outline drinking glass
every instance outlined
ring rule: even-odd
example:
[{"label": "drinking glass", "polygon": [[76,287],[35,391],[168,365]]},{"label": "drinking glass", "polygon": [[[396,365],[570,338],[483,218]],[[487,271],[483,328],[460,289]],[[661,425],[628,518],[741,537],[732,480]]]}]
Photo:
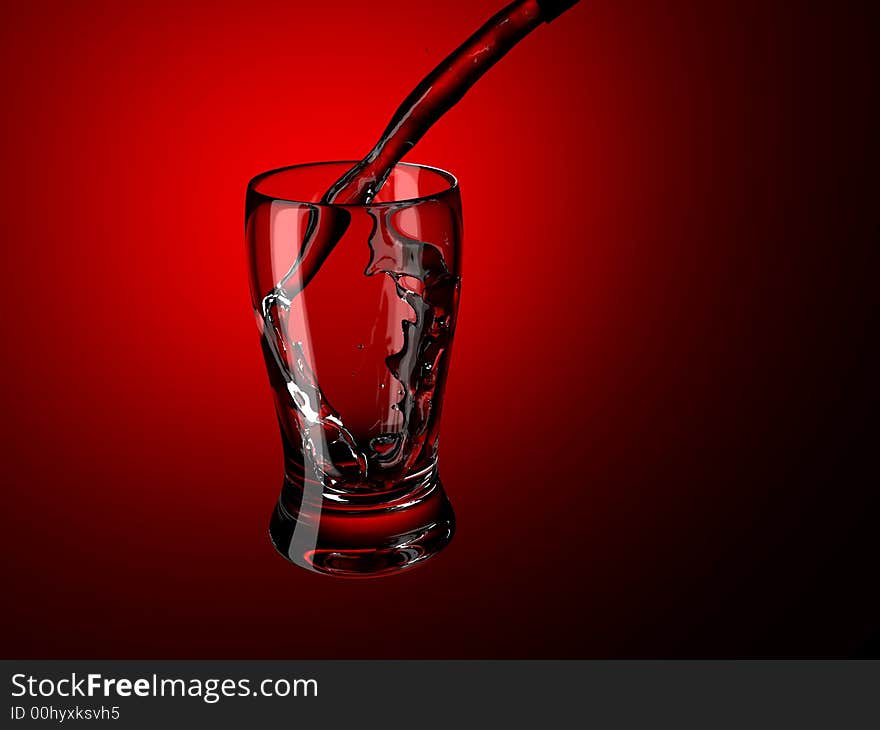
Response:
[{"label": "drinking glass", "polygon": [[[326,205],[318,202],[329,186],[355,162],[326,162],[282,168],[258,175],[248,185],[246,203],[246,239],[252,300],[281,434],[285,470],[280,497],[270,521],[270,538],[280,553],[302,568],[339,576],[373,576],[397,572],[426,561],[452,539],[455,518],[438,476],[438,442],[441,410],[455,326],[460,287],[461,203],[457,180],[448,172],[422,165],[397,164],[372,202],[362,205]],[[314,240],[314,230],[334,230],[330,239]]]}]

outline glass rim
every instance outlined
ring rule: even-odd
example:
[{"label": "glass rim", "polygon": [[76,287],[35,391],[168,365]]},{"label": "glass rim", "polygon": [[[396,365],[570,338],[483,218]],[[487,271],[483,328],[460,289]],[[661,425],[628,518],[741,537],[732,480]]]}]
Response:
[{"label": "glass rim", "polygon": [[331,160],[324,161],[301,163],[274,168],[258,174],[249,180],[247,187],[248,192],[262,197],[268,200],[315,207],[372,208],[411,204],[440,199],[460,189],[457,177],[452,173],[441,168],[421,163],[401,162],[396,163],[393,167],[410,167],[429,171],[438,175],[447,182],[447,187],[430,194],[397,200],[366,203],[338,203],[328,204],[315,201],[304,201],[291,198],[274,196],[257,190],[257,186],[263,181],[273,175],[299,169],[331,165],[347,165],[351,167],[358,164],[359,160]]}]

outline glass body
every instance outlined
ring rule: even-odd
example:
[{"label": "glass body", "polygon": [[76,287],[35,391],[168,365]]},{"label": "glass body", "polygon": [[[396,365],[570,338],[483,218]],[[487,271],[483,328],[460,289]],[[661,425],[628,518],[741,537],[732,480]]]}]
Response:
[{"label": "glass body", "polygon": [[[246,236],[252,300],[280,427],[284,458],[284,482],[269,528],[273,543],[285,557],[308,569],[345,576],[367,576],[395,572],[423,561],[449,543],[455,520],[437,473],[440,413],[455,324],[460,283],[461,206],[455,177],[433,168],[399,163],[370,205],[322,205],[315,202],[352,163],[332,162],[283,168],[260,175],[249,183],[246,206]],[[331,231],[331,235],[315,236],[315,231]]]}]

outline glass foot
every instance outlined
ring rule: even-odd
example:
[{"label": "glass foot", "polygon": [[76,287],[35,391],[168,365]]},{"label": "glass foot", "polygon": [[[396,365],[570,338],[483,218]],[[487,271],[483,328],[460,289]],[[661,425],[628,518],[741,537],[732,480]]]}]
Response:
[{"label": "glass foot", "polygon": [[280,500],[272,515],[269,531],[272,542],[281,555],[297,565],[310,571],[342,577],[375,577],[393,574],[421,564],[444,548],[454,535],[454,514],[440,482],[436,481],[432,488],[414,501],[390,507],[374,507],[367,509],[352,509],[324,504],[319,508],[309,507],[306,499],[301,500],[299,508],[293,514]]}]

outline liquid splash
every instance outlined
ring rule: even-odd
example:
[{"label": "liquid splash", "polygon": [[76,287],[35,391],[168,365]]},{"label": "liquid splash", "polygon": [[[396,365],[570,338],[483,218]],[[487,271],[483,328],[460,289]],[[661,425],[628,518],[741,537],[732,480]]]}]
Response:
[{"label": "liquid splash", "polygon": [[[405,236],[395,224],[395,215],[412,203],[370,206],[394,167],[440,117],[448,111],[484,73],[536,27],[555,18],[578,0],[516,0],[492,17],[430,73],[403,101],[372,150],[328,189],[319,205],[311,206],[304,237],[292,266],[262,300],[260,311],[264,348],[277,369],[296,419],[303,452],[320,482],[331,488],[344,484],[383,487],[382,480],[371,479],[372,472],[404,474],[424,457],[424,444],[436,443],[436,418],[432,419],[438,376],[451,343],[455,310],[460,284],[459,278],[449,272],[439,247]],[[375,436],[362,448],[322,391],[307,361],[302,342],[288,340],[291,313],[297,298],[344,235],[352,218],[348,205],[363,206],[374,222],[369,242],[371,257],[364,276],[384,275],[392,281],[397,297],[408,305],[412,316],[401,321],[403,347],[385,359],[387,368],[399,385],[399,400],[391,407],[403,417],[400,429]]]}]

